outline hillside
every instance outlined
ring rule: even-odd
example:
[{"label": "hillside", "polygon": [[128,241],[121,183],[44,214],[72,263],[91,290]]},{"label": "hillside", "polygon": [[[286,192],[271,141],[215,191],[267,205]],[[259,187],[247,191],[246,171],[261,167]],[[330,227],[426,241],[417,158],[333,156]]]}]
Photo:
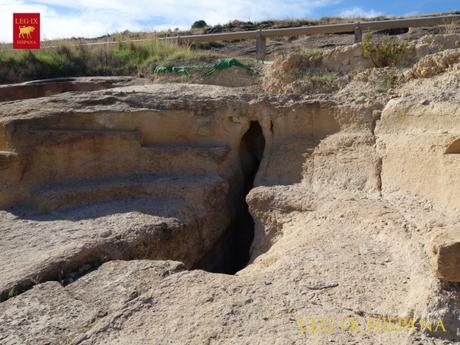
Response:
[{"label": "hillside", "polygon": [[[147,48],[147,56],[141,60],[121,59],[124,49],[132,56],[141,48],[118,46],[108,61],[118,56],[127,66],[145,63],[151,72],[134,76],[74,77],[0,85],[0,344],[11,345],[250,345],[350,344],[369,345],[460,345],[460,76],[460,34],[458,26],[448,25],[439,29],[418,29],[396,34],[376,33],[365,35],[362,43],[351,44],[349,35],[316,36],[270,43],[270,62],[250,62],[242,41],[202,50],[167,45]],[[238,59],[213,60],[230,55],[237,52]],[[160,66],[164,61],[181,66]]]},{"label": "hillside", "polygon": [[[292,27],[310,25],[345,23],[361,21],[393,19],[388,17],[366,18],[334,18],[314,20],[274,20],[255,23],[250,22],[234,21],[227,24],[194,29],[189,31],[147,32],[123,32],[92,39],[78,38],[43,42],[41,51],[12,51],[10,45],[0,45],[0,84],[26,81],[30,80],[61,77],[127,75],[149,77],[156,66],[175,66],[214,63],[220,58],[235,57],[249,64],[255,64],[255,43],[251,40],[212,43],[188,46],[177,46],[177,44],[157,41],[159,37],[182,35]],[[272,60],[275,54],[292,52],[314,48],[329,48],[353,44],[353,34],[321,35],[301,37],[291,37],[269,40],[267,44],[267,59]],[[409,41],[431,34],[458,32],[458,26],[446,22],[446,25],[437,28],[392,30],[374,33],[376,37],[384,35],[400,35],[401,39]],[[106,44],[92,46],[87,44],[102,43]],[[132,42],[132,40],[147,40]]]}]

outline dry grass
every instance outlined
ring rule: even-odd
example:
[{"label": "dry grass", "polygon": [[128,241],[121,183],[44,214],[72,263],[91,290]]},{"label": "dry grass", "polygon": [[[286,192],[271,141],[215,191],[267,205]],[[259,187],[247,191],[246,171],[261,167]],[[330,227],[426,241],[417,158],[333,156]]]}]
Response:
[{"label": "dry grass", "polygon": [[444,33],[447,34],[452,34],[460,32],[460,23],[455,21],[447,21],[442,27]]},{"label": "dry grass", "polygon": [[91,75],[133,75],[145,73],[152,70],[155,66],[173,64],[177,61],[184,62],[196,62],[219,57],[218,54],[206,51],[194,50],[189,47],[153,39],[149,41],[125,43],[121,39],[117,42],[91,46],[80,44],[76,45],[69,40],[46,42],[44,49],[33,51],[22,51],[7,49],[0,50],[0,83],[6,83],[54,77],[84,76]]},{"label": "dry grass", "polygon": [[[388,17],[364,18],[357,18],[325,17],[317,20],[306,19],[270,20],[258,22],[245,22],[236,20],[223,25],[183,31],[177,29],[160,32],[119,32],[93,39],[77,38],[45,41],[42,45],[43,49],[36,51],[13,51],[10,44],[0,44],[0,83],[17,82],[34,79],[56,77],[95,75],[121,75],[146,74],[158,65],[171,65],[197,63],[202,61],[209,62],[221,56],[217,53],[207,50],[184,46],[179,46],[170,42],[159,41],[157,37],[204,33],[291,27],[307,25],[334,24],[351,22],[388,19]],[[458,32],[459,28],[458,23],[445,23],[444,28],[446,33]],[[301,52],[310,57],[310,60],[318,60],[323,53],[318,50]],[[397,49],[386,49],[385,54],[389,52],[389,58],[397,57],[398,53]],[[381,56],[381,49],[369,54]],[[394,45],[388,44],[386,48],[394,48]],[[394,61],[389,61],[390,65],[394,65]],[[97,45],[92,43],[104,43]]]}]

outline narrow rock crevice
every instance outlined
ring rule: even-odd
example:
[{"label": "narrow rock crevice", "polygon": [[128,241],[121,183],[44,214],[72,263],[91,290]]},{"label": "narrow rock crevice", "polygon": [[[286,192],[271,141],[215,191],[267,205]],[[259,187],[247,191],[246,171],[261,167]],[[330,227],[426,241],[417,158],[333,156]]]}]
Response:
[{"label": "narrow rock crevice", "polygon": [[377,190],[381,195],[383,186],[382,185],[382,178],[383,160],[382,156],[379,155],[377,145],[378,147],[377,140],[377,134],[375,133],[378,123],[381,119],[383,110],[376,110],[373,114],[373,119],[372,123],[371,132],[374,138],[374,145],[375,151],[378,155],[378,159],[376,163],[377,185],[376,184]]},{"label": "narrow rock crevice", "polygon": [[[63,262],[53,265],[57,267],[51,267],[39,273],[33,278],[26,278],[9,289],[0,292],[0,303],[17,296],[31,289],[36,285],[51,281],[57,281],[64,287],[74,282],[80,278],[98,269],[102,264],[112,260],[103,260],[100,258],[94,257],[96,258],[90,258],[77,265],[73,265],[72,259],[67,262]],[[70,271],[67,266],[72,267]]]},{"label": "narrow rock crevice", "polygon": [[253,187],[255,178],[260,164],[262,160],[265,147],[265,140],[262,128],[257,121],[251,121],[249,128],[242,138],[239,150],[239,158],[242,175],[242,180],[240,178],[239,195],[232,200],[234,209],[234,217],[224,237],[214,251],[205,257],[205,259],[196,267],[215,273],[234,274],[244,268],[248,263],[250,259],[250,251],[254,236],[254,222],[249,212],[245,198]]},{"label": "narrow rock crevice", "polygon": [[[230,181],[234,184],[232,193],[229,198],[231,202],[230,206],[232,219],[223,237],[211,252],[206,253],[204,258],[195,267],[215,273],[234,274],[245,267],[248,263],[250,258],[250,251],[254,236],[254,222],[250,214],[245,200],[246,196],[253,187],[255,178],[264,153],[265,141],[261,125],[256,121],[251,121],[249,128],[241,139],[238,155],[240,167],[240,171],[235,178]],[[149,256],[141,252],[131,253],[126,247],[124,252],[120,249],[124,254],[119,256],[111,256],[106,251],[107,242],[80,253],[75,257],[69,258],[64,262],[54,264],[40,272],[33,279],[25,278],[10,289],[0,292],[0,302],[21,294],[36,285],[48,281],[58,281],[64,286],[71,284],[80,278],[97,269],[104,263],[113,260],[121,260],[144,259]],[[134,244],[132,248],[138,248]]]}]

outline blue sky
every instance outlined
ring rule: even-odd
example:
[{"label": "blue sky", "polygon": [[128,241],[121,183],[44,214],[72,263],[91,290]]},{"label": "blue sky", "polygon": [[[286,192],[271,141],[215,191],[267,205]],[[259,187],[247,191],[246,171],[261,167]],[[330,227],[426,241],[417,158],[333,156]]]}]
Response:
[{"label": "blue sky", "polygon": [[0,41],[9,43],[12,39],[12,12],[40,12],[42,17],[42,39],[50,39],[74,37],[94,37],[118,31],[160,30],[168,28],[188,28],[195,20],[203,19],[210,24],[225,23],[233,19],[259,21],[266,19],[274,19],[317,18],[325,16],[362,16],[371,17],[381,15],[405,15],[460,10],[460,0],[395,0],[375,1],[345,0],[199,0],[55,0],[0,0]]},{"label": "blue sky", "polygon": [[319,8],[316,12],[318,17],[332,15],[335,13],[341,13],[351,8],[358,8],[367,13],[373,11],[388,15],[403,15],[421,13],[425,13],[442,12],[456,10],[460,10],[460,0],[417,0],[419,1],[409,0],[406,1],[402,0],[368,1],[356,1],[349,0],[345,1],[341,1],[338,5],[327,6],[323,8]]}]

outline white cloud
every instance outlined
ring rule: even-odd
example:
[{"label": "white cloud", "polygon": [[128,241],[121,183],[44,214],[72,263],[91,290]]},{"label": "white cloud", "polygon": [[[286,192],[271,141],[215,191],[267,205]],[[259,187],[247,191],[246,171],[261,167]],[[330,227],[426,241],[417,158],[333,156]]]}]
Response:
[{"label": "white cloud", "polygon": [[225,23],[232,19],[249,20],[260,20],[272,18],[296,18],[308,16],[313,16],[316,9],[333,4],[338,4],[341,0],[313,0],[309,1],[297,0],[234,0],[230,1],[224,0],[152,0],[26,0],[7,0],[0,3],[0,41],[11,41],[12,33],[12,12],[41,12],[42,37],[48,39],[72,37],[95,37],[111,32],[127,30],[148,30],[181,27],[189,27],[195,20],[202,19],[209,24]]},{"label": "white cloud", "polygon": [[351,8],[345,9],[344,10],[340,12],[339,16],[344,17],[351,17],[351,18],[355,17],[359,17],[368,18],[377,17],[383,15],[383,13],[372,9],[368,10],[365,10],[359,7],[355,7]]}]

